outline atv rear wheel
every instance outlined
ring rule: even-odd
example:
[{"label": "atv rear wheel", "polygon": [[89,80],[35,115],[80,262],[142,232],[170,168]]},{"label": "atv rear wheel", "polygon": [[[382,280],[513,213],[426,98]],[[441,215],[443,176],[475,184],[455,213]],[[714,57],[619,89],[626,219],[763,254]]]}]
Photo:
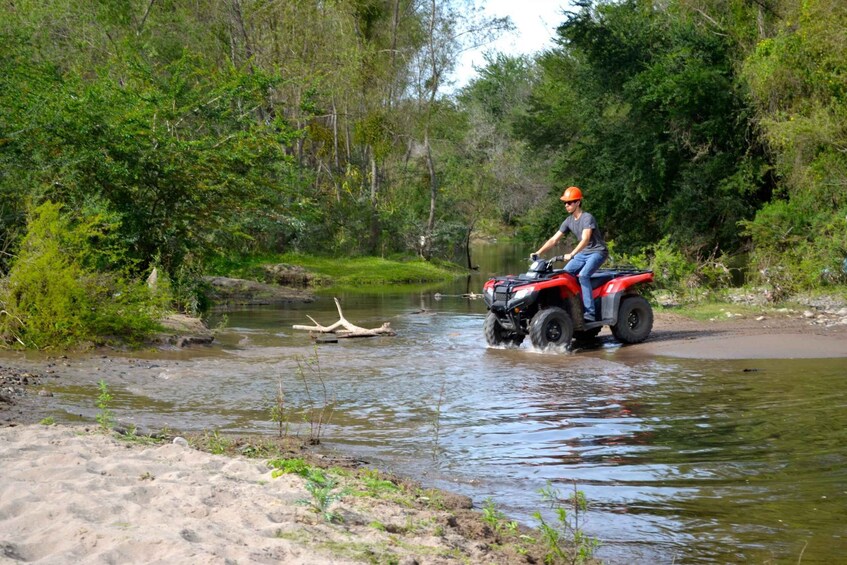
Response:
[{"label": "atv rear wheel", "polygon": [[571,317],[564,309],[556,307],[551,307],[539,311],[533,318],[530,325],[529,335],[533,346],[539,349],[543,349],[549,346],[569,346],[573,335],[573,323]]},{"label": "atv rear wheel", "polygon": [[493,312],[489,312],[484,323],[483,329],[486,340],[489,345],[495,346],[518,347],[523,341],[525,336],[504,328],[500,323],[497,317]]},{"label": "atv rear wheel", "polygon": [[614,337],[621,342],[629,344],[639,343],[645,340],[651,332],[653,323],[653,311],[648,301],[641,296],[634,295],[623,298],[618,313],[617,324],[611,327]]}]

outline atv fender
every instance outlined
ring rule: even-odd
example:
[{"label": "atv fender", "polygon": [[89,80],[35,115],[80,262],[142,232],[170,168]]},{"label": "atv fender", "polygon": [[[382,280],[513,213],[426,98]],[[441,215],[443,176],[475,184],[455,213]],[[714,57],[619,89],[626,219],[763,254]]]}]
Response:
[{"label": "atv fender", "polygon": [[596,290],[594,294],[599,295],[604,295],[601,302],[602,312],[602,319],[610,325],[616,325],[621,301],[624,296],[632,293],[631,288],[638,284],[652,281],[652,272],[616,279],[610,281]]}]

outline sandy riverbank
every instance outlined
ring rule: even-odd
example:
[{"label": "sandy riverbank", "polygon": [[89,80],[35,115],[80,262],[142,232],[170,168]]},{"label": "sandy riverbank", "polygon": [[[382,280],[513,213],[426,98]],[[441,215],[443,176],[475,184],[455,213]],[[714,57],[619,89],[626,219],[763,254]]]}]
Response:
[{"label": "sandy riverbank", "polygon": [[340,518],[331,524],[305,502],[314,502],[303,477],[287,473],[275,478],[264,460],[212,455],[179,442],[144,446],[83,428],[33,424],[0,428],[0,562],[71,563],[273,563],[299,564],[376,562],[413,564],[470,563],[521,563],[527,560],[510,548],[499,548],[496,537],[480,522],[478,514],[460,506],[470,506],[434,491],[389,489],[382,483],[375,496],[363,494],[361,481],[339,479],[339,493],[345,486],[349,493],[329,508]]},{"label": "sandy riverbank", "polygon": [[657,314],[651,335],[646,342],[625,348],[626,354],[655,355],[701,359],[789,359],[836,358],[847,357],[847,316],[837,314],[816,316],[801,312],[766,316],[754,316],[708,321],[694,321],[677,315],[665,313]]}]

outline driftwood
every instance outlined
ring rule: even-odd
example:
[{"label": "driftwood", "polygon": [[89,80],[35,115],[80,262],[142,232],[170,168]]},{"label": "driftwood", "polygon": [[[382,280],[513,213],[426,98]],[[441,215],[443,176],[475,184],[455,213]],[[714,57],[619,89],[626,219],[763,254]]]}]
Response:
[{"label": "driftwood", "polygon": [[391,330],[389,322],[384,323],[381,327],[370,329],[360,327],[350,323],[344,316],[339,302],[337,298],[334,299],[339,315],[339,320],[330,326],[324,326],[320,324],[310,316],[306,315],[316,326],[292,325],[293,329],[322,333],[331,333],[340,338],[369,337],[384,335],[397,335]]}]

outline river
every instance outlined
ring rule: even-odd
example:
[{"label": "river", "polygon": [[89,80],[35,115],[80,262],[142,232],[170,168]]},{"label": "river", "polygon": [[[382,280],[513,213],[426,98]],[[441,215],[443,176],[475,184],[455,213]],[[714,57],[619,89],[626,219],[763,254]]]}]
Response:
[{"label": "river", "polygon": [[[602,541],[597,556],[609,563],[845,562],[847,551],[847,394],[845,359],[716,361],[629,355],[603,331],[599,348],[568,354],[541,354],[524,344],[521,349],[489,349],[482,334],[485,303],[460,296],[468,291],[479,292],[487,275],[525,270],[527,249],[491,244],[473,254],[481,268],[470,280],[415,290],[324,294],[315,303],[282,307],[247,308],[213,315],[210,322],[222,326],[215,346],[165,352],[157,351],[65,359],[56,367],[62,378],[51,385],[59,421],[94,421],[98,379],[105,378],[114,396],[113,409],[118,420],[147,428],[273,434],[277,427],[268,414],[281,384],[288,410],[329,403],[333,410],[321,432],[324,447],[366,459],[376,466],[472,497],[477,504],[490,497],[506,514],[533,526],[535,510],[554,518],[538,491],[551,485],[565,495],[575,487],[585,493],[589,506],[582,525],[586,533]],[[327,325],[338,319],[332,297],[340,299],[346,318],[362,327],[376,327],[388,320],[398,335],[314,345],[306,333],[292,330],[292,324],[310,324],[307,314]],[[294,415],[291,430],[307,436],[311,426]]]}]

